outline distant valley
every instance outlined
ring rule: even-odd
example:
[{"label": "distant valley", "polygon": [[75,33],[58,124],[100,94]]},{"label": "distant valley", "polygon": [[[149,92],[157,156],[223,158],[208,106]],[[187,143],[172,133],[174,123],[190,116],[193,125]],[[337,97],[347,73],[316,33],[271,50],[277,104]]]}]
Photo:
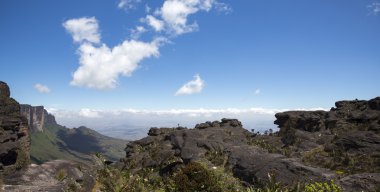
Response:
[{"label": "distant valley", "polygon": [[73,160],[80,162],[87,162],[91,161],[91,155],[97,153],[103,154],[107,159],[116,160],[125,156],[124,149],[127,143],[127,141],[106,136],[99,133],[98,132],[86,127],[70,128],[57,124],[54,116],[50,114],[41,106],[21,105],[21,113],[28,121],[30,127],[31,137],[31,148],[30,155],[32,162],[39,164],[50,160],[61,159]]}]

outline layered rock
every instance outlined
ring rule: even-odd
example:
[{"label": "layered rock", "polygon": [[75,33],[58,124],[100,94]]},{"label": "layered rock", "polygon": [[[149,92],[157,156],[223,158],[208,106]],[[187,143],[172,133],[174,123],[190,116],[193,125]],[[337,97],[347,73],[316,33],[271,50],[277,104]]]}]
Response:
[{"label": "layered rock", "polygon": [[50,114],[45,110],[43,106],[34,106],[23,104],[22,103],[20,110],[21,114],[25,117],[27,118],[29,126],[31,130],[31,132],[42,132],[45,125],[48,124],[56,124],[56,121],[54,116]]},{"label": "layered rock", "polygon": [[[289,151],[290,155],[302,159],[304,163],[313,166],[324,167],[340,173],[342,185],[347,189],[358,191],[373,191],[373,189],[380,189],[379,178],[373,178],[379,176],[380,170],[380,97],[378,97],[367,101],[363,100],[339,101],[334,104],[337,106],[329,111],[290,111],[276,114],[276,119],[275,124],[279,125],[280,130],[279,134],[284,145]],[[360,181],[355,179],[360,178]]]},{"label": "layered rock", "polygon": [[5,83],[0,81],[0,170],[2,174],[7,174],[15,170],[22,169],[28,164],[30,160],[29,156],[30,144],[30,140],[28,124],[26,119],[20,113],[20,107],[19,103],[10,97],[10,91],[8,85]]}]

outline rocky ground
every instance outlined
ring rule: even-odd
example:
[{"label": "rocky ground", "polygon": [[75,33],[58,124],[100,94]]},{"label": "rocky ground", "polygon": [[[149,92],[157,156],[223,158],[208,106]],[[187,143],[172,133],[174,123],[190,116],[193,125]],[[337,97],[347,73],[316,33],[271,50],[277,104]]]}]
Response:
[{"label": "rocky ground", "polygon": [[[240,121],[233,119],[201,123],[190,129],[182,127],[170,128],[151,128],[147,137],[127,144],[125,158],[115,163],[104,161],[101,155],[95,155],[94,164],[88,165],[65,160],[55,160],[39,165],[29,164],[29,134],[26,119],[21,117],[19,104],[11,98],[8,86],[0,81],[0,179],[2,191],[151,191],[155,189],[167,191],[234,191],[238,190],[243,191],[258,192],[262,189],[268,191],[282,191],[282,189],[294,189],[302,183],[304,187],[317,182],[333,187],[339,186],[345,191],[380,191],[380,97],[369,100],[340,101],[329,111],[291,111],[275,114],[280,131],[275,133],[269,131],[264,134],[250,132],[244,128]],[[321,187],[321,192],[328,189]]]},{"label": "rocky ground", "polygon": [[177,167],[196,161],[205,162],[211,167],[223,167],[248,185],[261,185],[268,182],[268,173],[274,176],[278,182],[288,186],[294,185],[300,182],[334,180],[343,187],[344,191],[375,191],[380,190],[380,97],[367,101],[341,101],[336,103],[336,107],[328,111],[291,111],[277,114],[275,124],[279,125],[280,131],[276,133],[269,133],[265,135],[250,132],[243,128],[240,122],[235,119],[224,119],[217,121],[198,124],[194,129],[179,128],[151,128],[148,137],[129,143],[126,149],[126,157],[124,161],[126,167],[135,172],[145,168],[155,168],[162,177]]}]

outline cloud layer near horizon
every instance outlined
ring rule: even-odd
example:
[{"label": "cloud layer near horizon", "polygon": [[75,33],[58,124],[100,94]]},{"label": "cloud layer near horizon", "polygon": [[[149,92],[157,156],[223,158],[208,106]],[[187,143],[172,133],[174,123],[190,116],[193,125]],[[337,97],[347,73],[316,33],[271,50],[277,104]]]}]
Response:
[{"label": "cloud layer near horizon", "polygon": [[[246,129],[255,129],[259,130],[273,128],[277,127],[273,124],[274,118],[274,114],[280,112],[290,110],[288,109],[268,109],[260,108],[238,109],[234,108],[220,109],[206,109],[202,108],[196,109],[181,109],[159,110],[124,109],[114,110],[106,110],[90,109],[86,108],[78,110],[61,110],[53,108],[48,108],[47,110],[54,115],[60,124],[70,127],[78,127],[83,125],[92,128],[99,130],[102,130],[121,126],[127,129],[131,127],[142,127],[147,128],[155,126],[156,127],[173,127],[179,124],[191,128],[195,126],[195,124],[210,121],[219,120],[223,118],[236,118],[242,121]],[[314,108],[312,109],[293,109],[296,110],[326,110],[322,108]]]}]

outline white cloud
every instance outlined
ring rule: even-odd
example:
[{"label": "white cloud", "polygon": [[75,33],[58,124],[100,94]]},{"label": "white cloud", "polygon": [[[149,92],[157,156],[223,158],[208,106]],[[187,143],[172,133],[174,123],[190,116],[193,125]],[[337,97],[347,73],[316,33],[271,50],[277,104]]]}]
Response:
[{"label": "white cloud", "polygon": [[254,93],[256,94],[254,95],[258,95],[262,92],[261,91],[260,89],[256,89]]},{"label": "white cloud", "polygon": [[87,118],[101,118],[101,116],[98,110],[94,110],[85,108],[86,109],[81,109],[79,112],[79,116]]},{"label": "white cloud", "polygon": [[146,13],[150,13],[151,9],[151,7],[150,6],[146,4],[145,7],[145,11]]},{"label": "white cloud", "polygon": [[179,35],[185,33],[191,32],[198,29],[198,26],[196,22],[194,22],[191,24],[188,23],[188,17],[193,14],[197,13],[199,11],[208,11],[212,8],[216,1],[217,0],[166,0],[160,9],[155,13],[161,16],[165,23],[167,28],[168,32],[174,35]]},{"label": "white cloud", "polygon": [[52,91],[45,85],[43,85],[38,83],[34,85],[34,87],[38,92],[43,93],[49,93]]},{"label": "white cloud", "polygon": [[188,82],[181,87],[175,94],[175,96],[182,95],[188,95],[201,92],[205,85],[204,81],[203,81],[199,75],[200,74],[196,74],[194,77],[194,79]]},{"label": "white cloud", "polygon": [[[99,46],[92,44],[96,41],[84,41],[78,40],[82,43],[78,49],[78,53],[80,57],[79,62],[80,66],[73,74],[73,78],[70,84],[72,85],[98,89],[101,90],[115,88],[117,85],[118,76],[130,76],[138,68],[139,64],[143,59],[155,56],[155,57],[159,56],[159,45],[163,42],[162,38],[157,38],[151,42],[145,42],[134,40],[126,40],[120,44],[110,49],[105,43]],[[89,18],[82,18],[78,19],[67,20],[64,25],[66,29],[70,31],[72,29],[66,27],[66,24],[78,21],[87,20]],[[91,18],[91,25],[98,26],[96,18]],[[72,33],[74,39],[76,39],[76,33]],[[140,28],[140,32],[142,32],[143,28]],[[99,34],[96,30],[95,34]]]},{"label": "white cloud", "polygon": [[149,43],[133,40],[129,41],[127,40],[111,49],[104,44],[100,47],[96,47],[89,43],[85,43],[80,46],[78,51],[80,56],[80,67],[74,72],[72,82],[71,80],[71,85],[82,86],[90,88],[103,89],[110,89],[116,87],[118,78],[120,75],[129,76],[136,70],[141,60],[150,57],[159,55],[158,44],[154,41]]},{"label": "white cloud", "polygon": [[215,9],[219,12],[228,14],[232,12],[232,8],[227,4],[220,2],[214,2]]},{"label": "white cloud", "polygon": [[100,41],[100,35],[98,31],[98,24],[97,20],[93,17],[87,18],[88,17],[83,17],[83,18],[67,20],[67,21],[63,23],[64,28],[72,35],[74,42],[81,43],[85,41],[87,41],[93,43],[99,43]]},{"label": "white cloud", "polygon": [[141,0],[120,0],[118,4],[118,8],[127,10],[134,9],[136,8],[137,4],[141,2]]},{"label": "white cloud", "polygon": [[146,32],[147,30],[146,31],[145,27],[141,26],[137,26],[136,28],[131,30],[131,38],[137,40],[135,39],[139,39],[142,33]]},{"label": "white cloud", "polygon": [[143,20],[156,31],[161,31],[163,29],[164,25],[163,21],[160,20],[151,15],[147,15],[145,19]]},{"label": "white cloud", "polygon": [[378,2],[373,2],[372,4],[368,5],[368,7],[370,10],[372,14],[377,15],[379,12],[380,14],[380,3]]},{"label": "white cloud", "polygon": [[[163,44],[169,42],[168,38],[185,33],[197,30],[198,26],[196,22],[188,23],[188,17],[200,11],[209,11],[215,6],[217,7],[223,5],[214,0],[165,0],[160,8],[155,9],[154,14],[149,14],[150,8],[146,5],[147,16],[140,21],[153,28],[155,32],[159,32],[164,31],[167,37],[157,37],[152,40],[147,42],[139,41],[140,35],[148,30],[142,26],[137,26],[131,30],[131,40],[126,40],[112,48],[101,42],[98,22],[95,17],[86,17],[68,20],[63,23],[64,28],[72,35],[74,42],[79,43],[78,53],[79,57],[79,68],[72,74],[73,78],[70,83],[71,85],[97,89],[102,90],[116,88],[119,76],[131,76],[134,71],[139,67],[141,61],[147,58],[159,56],[159,47]],[[192,83],[186,85],[177,91],[176,95],[189,94],[200,92],[204,85],[203,81],[199,77]],[[142,0],[121,0],[117,3],[119,8],[132,9]]]}]

